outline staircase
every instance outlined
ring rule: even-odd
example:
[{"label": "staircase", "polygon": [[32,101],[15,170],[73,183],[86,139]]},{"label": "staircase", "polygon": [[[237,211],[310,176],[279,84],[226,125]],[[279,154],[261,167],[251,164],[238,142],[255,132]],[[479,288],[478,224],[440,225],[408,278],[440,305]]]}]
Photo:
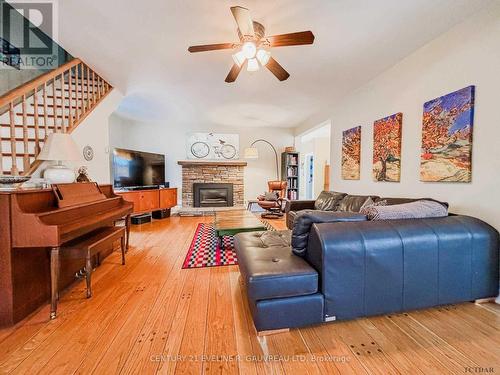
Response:
[{"label": "staircase", "polygon": [[87,65],[78,59],[74,59],[56,69],[38,77],[0,97],[0,175],[29,175],[38,167],[39,163],[36,159],[48,135],[54,132],[59,133],[71,133],[93,110],[105,97],[112,90],[112,86]]}]

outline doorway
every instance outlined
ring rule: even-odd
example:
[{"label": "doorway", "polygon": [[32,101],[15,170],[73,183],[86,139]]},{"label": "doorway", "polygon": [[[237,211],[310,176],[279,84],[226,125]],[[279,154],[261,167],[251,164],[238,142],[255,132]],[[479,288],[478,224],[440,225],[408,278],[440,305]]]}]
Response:
[{"label": "doorway", "polygon": [[302,183],[299,186],[299,199],[315,199],[324,188],[329,185],[329,181],[325,181],[330,164],[331,122],[327,121],[301,134],[296,137],[296,147],[300,154],[300,175]]},{"label": "doorway", "polygon": [[305,199],[314,199],[313,194],[314,196],[314,155],[313,153],[309,153],[305,155],[305,163],[304,170],[305,174],[304,178],[305,184]]}]

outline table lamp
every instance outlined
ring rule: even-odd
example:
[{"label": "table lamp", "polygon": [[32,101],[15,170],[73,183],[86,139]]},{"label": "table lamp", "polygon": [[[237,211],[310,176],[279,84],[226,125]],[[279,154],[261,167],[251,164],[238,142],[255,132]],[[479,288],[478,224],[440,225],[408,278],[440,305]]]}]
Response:
[{"label": "table lamp", "polygon": [[79,148],[72,138],[70,134],[62,133],[51,133],[48,137],[37,159],[45,161],[56,161],[57,164],[49,166],[44,172],[43,176],[51,183],[71,183],[75,181],[75,174],[74,170],[67,167],[61,162],[66,161],[76,161],[81,160]]}]

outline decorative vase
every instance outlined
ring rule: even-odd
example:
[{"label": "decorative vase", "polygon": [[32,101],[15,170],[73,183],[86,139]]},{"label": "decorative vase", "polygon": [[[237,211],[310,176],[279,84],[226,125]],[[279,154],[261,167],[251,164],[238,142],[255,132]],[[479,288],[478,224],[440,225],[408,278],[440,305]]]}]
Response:
[{"label": "decorative vase", "polygon": [[58,164],[48,167],[44,172],[44,178],[48,180],[51,184],[64,183],[73,183],[75,180],[75,172],[71,169],[58,162]]}]

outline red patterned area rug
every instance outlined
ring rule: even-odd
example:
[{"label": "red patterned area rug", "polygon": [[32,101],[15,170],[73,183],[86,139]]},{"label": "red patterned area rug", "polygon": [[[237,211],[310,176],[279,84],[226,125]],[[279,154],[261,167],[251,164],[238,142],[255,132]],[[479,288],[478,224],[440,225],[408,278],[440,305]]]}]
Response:
[{"label": "red patterned area rug", "polygon": [[[233,236],[223,236],[223,244],[222,249],[219,245],[215,234],[215,230],[211,224],[203,223],[199,223],[182,267],[183,269],[192,268],[198,268],[220,266],[234,265],[238,264],[236,254],[234,248],[234,240]],[[267,222],[263,222],[268,228],[268,230],[274,230]]]},{"label": "red patterned area rug", "polygon": [[222,240],[223,244],[222,249],[219,245],[217,238],[215,234],[215,230],[211,224],[199,223],[193,239],[182,267],[183,269],[190,268],[197,268],[218,266],[235,265],[237,264],[237,260],[234,248],[233,236],[223,236]]}]

